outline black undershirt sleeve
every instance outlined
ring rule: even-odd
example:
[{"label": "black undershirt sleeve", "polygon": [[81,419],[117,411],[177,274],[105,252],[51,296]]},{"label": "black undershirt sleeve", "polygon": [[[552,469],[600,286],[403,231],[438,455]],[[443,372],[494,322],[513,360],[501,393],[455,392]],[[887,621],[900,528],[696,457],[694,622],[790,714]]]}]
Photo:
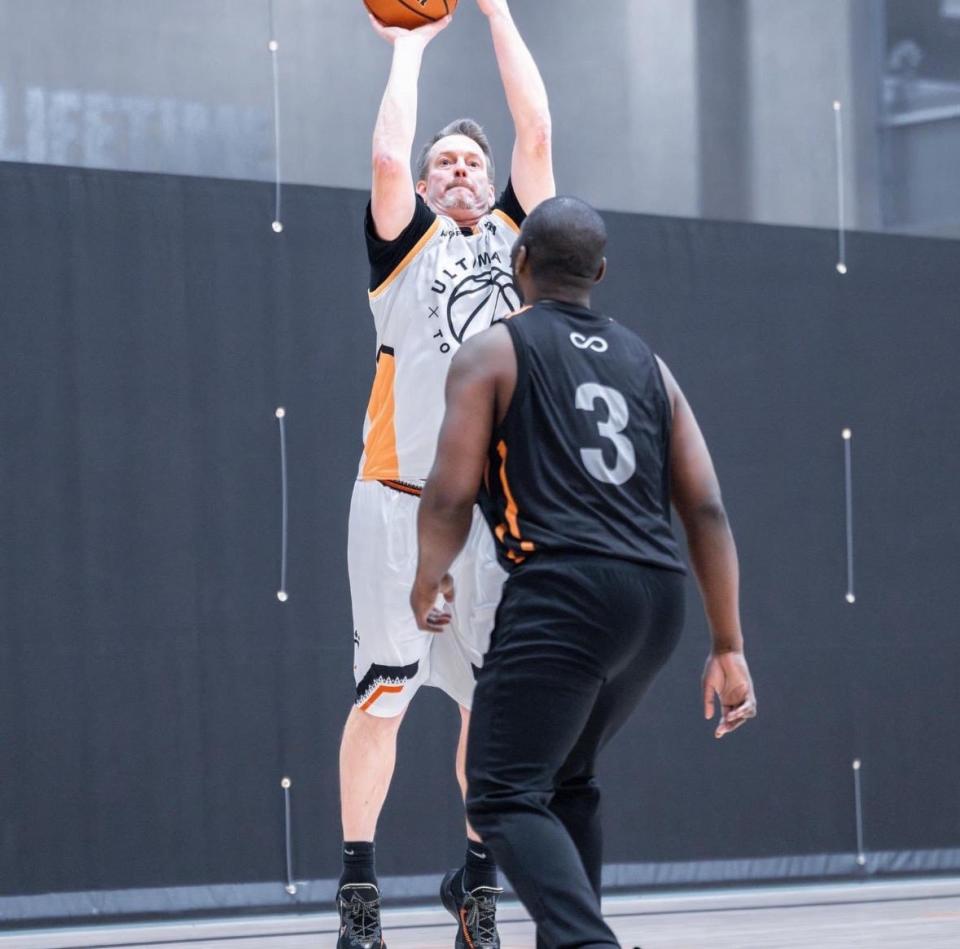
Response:
[{"label": "black undershirt sleeve", "polygon": [[513,188],[512,180],[508,179],[506,186],[497,201],[495,207],[500,210],[510,218],[519,228],[523,223],[526,217],[526,213],[521,206]]},{"label": "black undershirt sleeve", "polygon": [[374,290],[387,279],[434,222],[436,215],[426,204],[420,196],[416,195],[414,212],[411,221],[395,240],[384,240],[377,234],[372,215],[371,206],[368,201],[365,216],[365,234],[368,257],[371,269],[369,289]]}]

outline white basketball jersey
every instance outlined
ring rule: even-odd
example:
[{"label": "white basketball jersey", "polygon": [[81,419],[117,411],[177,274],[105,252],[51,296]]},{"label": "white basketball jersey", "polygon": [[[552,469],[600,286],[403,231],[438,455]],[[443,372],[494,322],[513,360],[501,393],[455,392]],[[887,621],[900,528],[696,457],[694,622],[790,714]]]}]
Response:
[{"label": "white basketball jersey", "polygon": [[444,387],[450,360],[464,341],[520,307],[519,294],[513,283],[510,252],[520,228],[505,212],[496,207],[466,235],[452,219],[440,215],[388,277],[368,294],[377,334],[377,368],[364,426],[364,448],[359,475],[360,479],[424,481],[432,468],[440,426],[444,415]]}]

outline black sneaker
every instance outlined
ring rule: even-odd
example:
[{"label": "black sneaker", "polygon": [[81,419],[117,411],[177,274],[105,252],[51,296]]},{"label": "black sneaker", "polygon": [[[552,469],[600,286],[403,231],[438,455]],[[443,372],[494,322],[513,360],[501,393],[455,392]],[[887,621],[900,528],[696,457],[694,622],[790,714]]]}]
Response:
[{"label": "black sneaker", "polygon": [[387,949],[382,937],[380,919],[380,896],[378,888],[371,884],[344,884],[340,889],[337,896],[337,905],[340,917],[340,933],[336,949]]},{"label": "black sneaker", "polygon": [[449,871],[443,878],[440,894],[443,905],[459,921],[455,949],[500,949],[500,941],[496,926],[496,903],[503,890],[498,887],[481,886],[465,892],[462,885],[463,868]]}]

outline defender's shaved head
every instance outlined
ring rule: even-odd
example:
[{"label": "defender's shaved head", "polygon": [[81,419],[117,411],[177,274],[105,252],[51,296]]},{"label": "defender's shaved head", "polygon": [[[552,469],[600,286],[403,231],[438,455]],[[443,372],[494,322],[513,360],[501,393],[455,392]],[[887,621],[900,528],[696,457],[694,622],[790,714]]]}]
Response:
[{"label": "defender's shaved head", "polygon": [[514,262],[521,246],[525,248],[530,275],[535,282],[542,285],[590,288],[602,272],[607,235],[605,224],[598,212],[581,200],[573,197],[559,196],[542,201],[526,219],[513,249]]}]

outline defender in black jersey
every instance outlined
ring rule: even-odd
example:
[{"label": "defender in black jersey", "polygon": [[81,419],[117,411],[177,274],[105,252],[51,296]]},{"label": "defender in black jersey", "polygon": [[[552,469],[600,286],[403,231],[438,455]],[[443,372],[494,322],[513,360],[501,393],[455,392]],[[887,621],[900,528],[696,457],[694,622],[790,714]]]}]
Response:
[{"label": "defender in black jersey", "polygon": [[597,753],[628,717],[677,642],[683,619],[683,565],[670,525],[671,500],[682,519],[714,640],[702,679],[705,717],[712,719],[717,696],[723,709],[715,733],[719,739],[756,715],[756,705],[740,629],[737,555],[708,450],[688,404],[667,368],[638,336],[590,307],[590,289],[604,274],[605,229],[598,213],[574,198],[545,200],[526,220],[513,251],[514,278],[529,306],[468,342],[454,359],[447,382],[447,403],[435,463],[423,492],[419,513],[419,566],[411,603],[420,627],[441,634],[450,617],[436,606],[438,594],[455,595],[447,571],[469,530],[471,509],[477,494],[509,574],[475,695],[467,761],[469,817],[535,920],[540,948],[617,946],[616,937],[602,919],[599,901],[602,851],[595,766]]}]

